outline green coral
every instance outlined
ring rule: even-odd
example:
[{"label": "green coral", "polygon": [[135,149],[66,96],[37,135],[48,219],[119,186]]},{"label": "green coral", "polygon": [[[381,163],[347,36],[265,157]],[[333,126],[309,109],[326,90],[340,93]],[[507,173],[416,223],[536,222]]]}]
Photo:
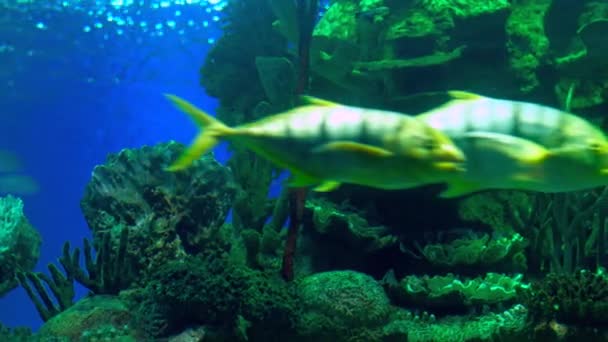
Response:
[{"label": "green coral", "polygon": [[475,1],[467,0],[419,0],[419,4],[432,11],[437,12],[449,10],[457,17],[472,17],[509,9],[511,6],[510,0],[479,0]]},{"label": "green coral", "polygon": [[506,32],[508,37],[507,48],[509,55],[510,66],[518,78],[520,83],[520,89],[524,92],[529,92],[539,87],[540,81],[537,74],[537,70],[547,62],[548,58],[550,42],[545,33],[544,23],[545,15],[552,4],[552,0],[527,0],[518,2],[517,6],[514,6],[506,24]]},{"label": "green coral", "polygon": [[524,252],[527,242],[519,233],[514,233],[509,236],[504,236],[492,238],[487,234],[456,239],[449,243],[445,244],[428,244],[419,249],[422,257],[434,265],[445,266],[469,266],[473,265],[480,266],[485,266],[496,265],[500,263],[506,263],[515,266],[514,268],[522,270],[526,268],[526,258]]},{"label": "green coral", "polygon": [[407,276],[400,281],[399,286],[400,290],[398,296],[401,301],[429,307],[469,307],[473,305],[480,305],[510,302],[516,298],[518,289],[524,289],[529,286],[522,282],[523,275],[510,276],[496,273],[488,273],[483,277],[478,277],[473,279],[461,280],[452,273],[445,276]]},{"label": "green coral", "polygon": [[32,270],[38,261],[40,250],[41,238],[38,232],[34,229],[25,216],[23,210],[23,201],[19,198],[8,195],[5,197],[0,197],[0,297],[16,287],[18,283],[15,276],[17,271],[27,271]]},{"label": "green coral", "polygon": [[572,274],[563,274],[551,273],[541,280],[532,284],[530,288],[522,292],[522,296],[532,315],[537,319],[543,321],[556,320],[561,323],[575,324],[581,326],[604,327],[608,322],[608,277],[604,270],[599,269],[596,273],[586,270],[580,270]]},{"label": "green coral", "polygon": [[394,320],[383,329],[383,334],[389,341],[428,342],[453,342],[476,341],[505,340],[507,336],[518,336],[523,339],[526,335],[520,335],[527,326],[528,311],[524,306],[517,304],[502,313],[489,313],[478,316],[453,317],[437,320],[433,316],[426,315],[426,320],[403,310],[399,311]]},{"label": "green coral", "polygon": [[[167,327],[157,330],[157,334],[164,335],[179,331],[188,325],[206,325],[223,329],[231,333],[245,320],[253,325],[245,332],[248,336],[262,339],[269,334],[280,331],[284,334],[290,334],[291,319],[295,311],[295,296],[290,291],[290,287],[276,276],[253,270],[218,254],[208,257],[188,257],[182,260],[167,263],[152,274],[142,295],[144,299],[139,303],[139,322],[146,322],[152,318]],[[140,317],[143,315],[150,315],[150,317]]]},{"label": "green coral", "polygon": [[392,310],[389,300],[380,284],[368,275],[352,271],[330,271],[311,275],[301,280],[298,286],[303,311],[297,325],[299,334],[309,340],[316,338],[324,340],[335,339],[339,341],[347,340],[346,336],[356,337],[373,336],[378,333],[381,327],[388,322],[389,316]]},{"label": "green coral", "polygon": [[347,208],[341,207],[329,201],[321,199],[314,199],[306,202],[306,208],[312,215],[312,221],[314,229],[319,233],[325,236],[340,240],[354,250],[370,253],[378,251],[396,245],[398,240],[396,236],[390,235],[387,227],[381,226],[374,226],[364,218],[361,214]]},{"label": "green coral", "polygon": [[132,315],[127,305],[119,297],[102,295],[98,296],[86,297],[66,310],[55,316],[45,323],[38,332],[39,338],[43,341],[65,340],[70,341],[90,341],[101,340],[96,338],[103,334],[107,337],[111,336],[120,337],[119,341],[137,341],[139,336],[137,331],[129,327]]}]

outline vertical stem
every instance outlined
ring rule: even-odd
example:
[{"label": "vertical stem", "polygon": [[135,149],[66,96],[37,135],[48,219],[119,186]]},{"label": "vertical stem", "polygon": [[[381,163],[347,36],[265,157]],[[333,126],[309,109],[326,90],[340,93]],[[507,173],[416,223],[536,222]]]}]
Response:
[{"label": "vertical stem", "polygon": [[[297,12],[299,31],[298,52],[299,60],[298,81],[296,91],[297,95],[305,93],[308,86],[310,70],[310,46],[312,39],[312,35],[318,10],[318,0],[297,0]],[[290,282],[294,277],[294,259],[297,243],[297,238],[302,221],[307,188],[295,188],[289,190],[290,221],[288,229],[288,235],[284,251],[282,268],[281,272],[284,279]]]}]

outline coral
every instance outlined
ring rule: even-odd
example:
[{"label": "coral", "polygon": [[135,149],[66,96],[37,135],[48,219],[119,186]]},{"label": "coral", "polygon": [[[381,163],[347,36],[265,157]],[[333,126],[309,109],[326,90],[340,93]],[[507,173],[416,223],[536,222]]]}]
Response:
[{"label": "coral", "polygon": [[[63,247],[63,255],[58,259],[65,272],[64,276],[54,264],[47,265],[53,279],[42,273],[26,272],[17,274],[19,282],[34,304],[42,319],[46,321],[64,311],[73,305],[74,289],[74,279],[95,294],[117,294],[132,284],[137,279],[137,274],[134,269],[133,256],[127,253],[128,241],[128,230],[124,229],[120,236],[119,244],[114,254],[112,247],[109,233],[103,234],[102,245],[97,249],[95,261],[93,259],[89,241],[84,239],[84,247],[86,274],[80,267],[80,251],[77,247],[72,254],[70,250],[70,245],[67,241]],[[53,301],[43,282],[55,298],[56,305]],[[32,288],[30,282],[34,287],[36,294]]]},{"label": "coral", "polygon": [[569,109],[586,108],[604,104],[608,98],[608,82],[606,78],[608,71],[605,61],[608,56],[605,49],[605,38],[608,33],[608,5],[604,2],[590,1],[585,3],[584,9],[578,19],[578,27],[574,36],[570,41],[569,48],[564,54],[556,58],[555,62],[560,78],[555,88],[556,93],[562,103],[566,102],[571,88],[573,95],[570,102]]},{"label": "coral", "polygon": [[296,79],[296,72],[290,60],[284,57],[257,57],[255,61],[256,67],[258,71],[259,77],[267,98],[274,108],[273,109],[274,112],[282,112],[293,106],[293,98],[295,93]]},{"label": "coral", "polygon": [[105,296],[104,295],[84,298],[74,305],[46,322],[40,329],[38,333],[40,339],[44,341],[57,340],[65,339],[71,341],[96,341],[98,337],[111,338],[111,340],[130,341],[137,341],[140,334],[135,330],[129,326],[132,316],[131,312],[122,300],[113,296]]},{"label": "coral", "polygon": [[507,21],[506,30],[508,37],[507,50],[508,48],[511,69],[515,72],[520,82],[520,89],[524,92],[530,92],[540,85],[537,72],[539,68],[547,63],[549,48],[549,41],[544,30],[544,18],[553,0],[526,0],[519,2],[513,9]]},{"label": "coral", "polygon": [[604,327],[608,321],[608,277],[602,269],[595,272],[580,270],[571,274],[562,274],[550,273],[543,279],[532,284],[530,288],[522,292],[522,296],[531,313],[539,321],[550,321],[554,319],[561,323],[574,324],[581,326]]},{"label": "coral", "polygon": [[[279,57],[287,55],[287,41],[273,26],[274,14],[266,1],[252,0],[243,1],[229,2],[223,11],[224,17],[224,33],[207,55],[200,72],[200,82],[210,96],[218,98],[221,106],[218,112],[218,117],[228,124],[248,122],[253,120],[253,107],[265,99],[265,94],[256,69],[255,61],[257,56],[272,57]],[[247,80],[247,87],[243,89],[242,80]]]},{"label": "coral", "polygon": [[523,275],[510,276],[494,273],[488,273],[483,277],[479,277],[472,279],[461,280],[453,274],[448,274],[444,276],[416,276],[412,275],[404,277],[398,284],[387,284],[393,297],[403,304],[414,305],[419,308],[439,308],[464,309],[476,306],[501,303],[508,304],[516,298],[518,289],[526,289],[529,285],[522,282]]},{"label": "coral", "polygon": [[472,17],[504,10],[508,10],[511,6],[510,1],[506,0],[484,0],[480,1],[460,0],[418,0],[418,3],[423,7],[434,12],[448,11],[452,12],[455,16],[463,18]]},{"label": "coral", "polygon": [[362,214],[346,208],[340,207],[331,202],[321,199],[314,199],[306,202],[306,209],[311,216],[313,228],[326,239],[339,240],[350,249],[365,253],[371,253],[397,245],[397,237],[388,234],[388,228],[381,226],[374,226],[368,222]]},{"label": "coral", "polygon": [[68,274],[95,294],[117,294],[121,291],[129,287],[138,277],[134,262],[135,258],[132,254],[128,253],[129,233],[129,229],[122,229],[115,253],[111,241],[111,234],[107,233],[103,234],[101,238],[101,243],[96,249],[96,257],[94,260],[91,251],[91,246],[88,239],[84,239],[84,249],[86,273],[80,267],[80,251],[77,247],[72,255],[69,251],[69,243],[64,244],[64,256],[59,260]]},{"label": "coral", "polygon": [[244,150],[237,147],[227,164],[233,172],[235,184],[239,187],[233,206],[233,223],[237,229],[253,229],[260,232],[265,222],[271,214],[275,202],[268,198],[268,192],[271,184],[278,173],[275,167],[269,162],[249,151]]},{"label": "coral", "polygon": [[9,195],[5,197],[0,197],[0,297],[16,287],[18,284],[15,276],[17,272],[28,271],[32,270],[38,261],[40,250],[41,238],[38,232],[34,229],[25,216],[23,212],[23,200]]},{"label": "coral", "polygon": [[[260,338],[266,334],[289,334],[292,319],[295,309],[295,300],[287,285],[275,276],[250,269],[245,266],[231,261],[226,257],[217,255],[203,259],[192,257],[177,261],[170,262],[162,266],[152,274],[142,295],[146,300],[141,302],[138,311],[140,316],[155,313],[155,321],[167,325],[155,333],[161,336],[179,331],[187,326],[197,324],[226,329],[230,333],[235,329],[240,316],[254,325],[246,332],[248,336]],[[143,316],[138,321],[148,322],[151,318]]]},{"label": "coral", "polygon": [[384,327],[383,334],[389,340],[415,342],[454,342],[477,341],[508,340],[508,336],[515,340],[525,338],[522,334],[527,326],[528,311],[524,306],[517,304],[502,313],[489,313],[477,316],[451,317],[439,320],[427,314],[426,317],[421,317],[404,310],[399,311],[395,316],[390,324]]},{"label": "coral", "polygon": [[21,327],[11,329],[7,327],[0,323],[0,340],[7,342],[30,342],[35,341],[34,337],[30,329],[31,328]]},{"label": "coral", "polygon": [[392,308],[389,304],[389,300],[381,286],[374,279],[367,275],[352,271],[330,271],[311,275],[299,280],[298,289],[303,311],[297,324],[297,328],[300,335],[307,340],[319,339],[345,341],[347,336],[351,336],[352,340],[356,340],[356,337],[373,336],[388,321]]},{"label": "coral", "polygon": [[204,250],[206,241],[224,222],[237,190],[229,169],[222,166],[209,154],[194,162],[193,166],[181,172],[168,172],[164,169],[184,151],[184,145],[174,142],[170,142],[136,149],[126,149],[117,154],[111,154],[103,165],[96,166],[81,203],[83,214],[94,234],[94,243],[101,244],[101,233],[110,232],[113,239],[118,239],[122,229],[129,229],[129,252],[138,257],[137,264],[146,269],[150,269],[166,262],[188,254],[194,254]]},{"label": "coral", "polygon": [[480,222],[489,226],[495,231],[505,234],[510,234],[515,231],[519,232],[518,228],[526,228],[518,226],[517,219],[512,216],[516,212],[527,212],[532,206],[534,198],[525,192],[505,190],[474,194],[463,199],[459,204],[459,215],[464,221]]},{"label": "coral", "polygon": [[434,265],[441,266],[495,266],[500,263],[509,265],[516,269],[525,270],[526,267],[524,250],[527,245],[526,241],[519,233],[514,233],[509,236],[504,236],[491,238],[487,233],[480,236],[471,236],[457,239],[445,244],[428,244],[423,247],[419,248],[422,257]]}]

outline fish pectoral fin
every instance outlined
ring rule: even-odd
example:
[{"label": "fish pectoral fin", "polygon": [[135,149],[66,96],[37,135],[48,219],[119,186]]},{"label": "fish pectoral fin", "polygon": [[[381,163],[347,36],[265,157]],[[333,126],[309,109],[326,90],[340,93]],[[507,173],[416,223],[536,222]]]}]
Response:
[{"label": "fish pectoral fin", "polygon": [[335,190],[342,184],[336,181],[324,181],[313,189],[313,191],[318,192],[330,192]]},{"label": "fish pectoral fin", "polygon": [[479,185],[472,182],[463,181],[459,181],[454,183],[449,183],[447,189],[440,193],[438,197],[447,199],[450,198],[454,198],[462,196],[483,190],[483,187]]},{"label": "fish pectoral fin", "polygon": [[488,151],[495,151],[503,155],[524,165],[538,165],[544,162],[552,154],[549,150],[542,146],[532,141],[525,139],[505,134],[488,132],[475,132],[466,133],[463,138],[467,140],[476,148]]},{"label": "fish pectoral fin", "polygon": [[338,141],[325,144],[316,148],[311,152],[315,153],[336,152],[342,151],[343,152],[351,152],[363,154],[370,156],[381,157],[389,157],[394,155],[394,153],[388,150],[379,147],[348,141]]}]

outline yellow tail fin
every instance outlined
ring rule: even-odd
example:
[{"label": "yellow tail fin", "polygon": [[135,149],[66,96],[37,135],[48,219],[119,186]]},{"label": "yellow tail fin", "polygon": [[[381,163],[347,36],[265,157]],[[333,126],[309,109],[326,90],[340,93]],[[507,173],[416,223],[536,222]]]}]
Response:
[{"label": "yellow tail fin", "polygon": [[187,149],[166,169],[169,171],[175,171],[184,169],[191,165],[196,160],[205,153],[211,149],[220,141],[222,137],[230,133],[232,129],[197,107],[175,95],[165,94],[166,98],[171,101],[176,108],[189,115],[202,130]]}]

